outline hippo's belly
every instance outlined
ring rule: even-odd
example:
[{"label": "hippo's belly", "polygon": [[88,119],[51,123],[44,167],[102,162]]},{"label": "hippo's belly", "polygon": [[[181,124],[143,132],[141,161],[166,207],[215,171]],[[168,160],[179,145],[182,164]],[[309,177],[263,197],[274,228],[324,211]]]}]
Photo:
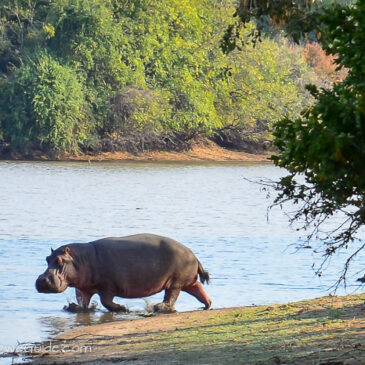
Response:
[{"label": "hippo's belly", "polygon": [[138,298],[147,297],[155,294],[160,292],[165,289],[165,285],[157,285],[159,286],[147,287],[139,287],[137,286],[125,288],[119,290],[114,294],[117,296],[125,298]]}]

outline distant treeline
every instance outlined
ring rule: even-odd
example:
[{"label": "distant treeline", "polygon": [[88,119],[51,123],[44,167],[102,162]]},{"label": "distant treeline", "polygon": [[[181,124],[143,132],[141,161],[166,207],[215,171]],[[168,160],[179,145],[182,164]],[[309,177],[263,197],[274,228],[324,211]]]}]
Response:
[{"label": "distant treeline", "polygon": [[[312,52],[317,58],[321,50],[290,45],[277,32],[269,32],[255,48],[248,46],[225,55],[220,48],[220,43],[234,12],[232,1],[202,0],[128,0],[2,0],[0,7],[0,154],[17,153],[27,157],[37,152],[50,154],[123,150],[137,153],[146,149],[175,150],[187,148],[194,138],[203,135],[228,147],[245,149],[270,138],[270,126],[276,120],[283,117],[294,118],[310,101],[303,88],[306,83],[318,83],[331,78],[331,70],[317,70],[312,56],[305,58]],[[244,36],[249,43],[251,29],[246,28]]]}]

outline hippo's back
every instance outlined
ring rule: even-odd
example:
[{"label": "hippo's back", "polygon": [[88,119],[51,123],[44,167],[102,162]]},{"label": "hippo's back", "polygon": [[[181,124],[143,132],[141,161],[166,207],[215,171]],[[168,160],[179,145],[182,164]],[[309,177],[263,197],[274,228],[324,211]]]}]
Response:
[{"label": "hippo's back", "polygon": [[91,242],[90,245],[94,246],[99,267],[104,276],[116,280],[122,278],[131,282],[146,282],[153,283],[152,286],[158,286],[167,281],[180,281],[184,283],[196,280],[198,269],[198,260],[189,248],[174,240],[166,237],[150,234],[138,234],[136,235],[121,237],[111,237]]},{"label": "hippo's back", "polygon": [[170,238],[152,234],[146,233],[142,234],[138,234],[129,236],[119,237],[109,237],[90,242],[94,247],[100,249],[104,250],[119,251],[134,251],[147,250],[151,252],[155,251],[160,253],[165,251],[166,253],[172,250],[176,254],[193,254],[191,250],[182,244]]}]

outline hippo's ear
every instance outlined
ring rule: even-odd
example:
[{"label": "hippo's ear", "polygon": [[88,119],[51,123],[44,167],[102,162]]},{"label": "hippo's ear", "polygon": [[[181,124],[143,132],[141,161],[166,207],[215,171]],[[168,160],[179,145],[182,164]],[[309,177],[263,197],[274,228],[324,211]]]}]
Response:
[{"label": "hippo's ear", "polygon": [[67,262],[68,262],[72,260],[73,260],[73,258],[71,254],[71,250],[68,246],[66,247],[65,247],[64,251],[63,260]]},{"label": "hippo's ear", "polygon": [[51,247],[51,253],[55,252],[54,251],[53,247],[52,249]]}]

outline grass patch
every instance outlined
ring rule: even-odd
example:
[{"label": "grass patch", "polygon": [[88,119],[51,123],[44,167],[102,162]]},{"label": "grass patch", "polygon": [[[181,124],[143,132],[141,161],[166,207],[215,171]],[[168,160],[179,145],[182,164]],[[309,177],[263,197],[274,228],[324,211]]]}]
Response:
[{"label": "grass patch", "polygon": [[74,354],[66,352],[61,354],[33,355],[36,363],[48,364],[69,363],[116,363],[128,360],[132,363],[141,364],[252,364],[256,365],[269,364],[362,364],[365,357],[365,318],[363,310],[365,294],[340,297],[332,296],[282,305],[234,308],[230,309],[182,313],[169,315],[164,315],[128,322],[118,322],[76,329],[67,333],[57,340],[60,344],[70,342],[90,346],[93,350],[88,354]]}]

